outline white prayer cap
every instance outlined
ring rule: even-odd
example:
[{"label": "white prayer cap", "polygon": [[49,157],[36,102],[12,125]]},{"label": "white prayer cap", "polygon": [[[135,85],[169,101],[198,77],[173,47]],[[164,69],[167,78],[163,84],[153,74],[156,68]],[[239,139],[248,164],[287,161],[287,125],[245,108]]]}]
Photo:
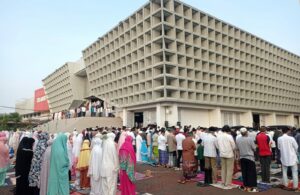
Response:
[{"label": "white prayer cap", "polygon": [[181,133],[184,133],[184,130],[182,129],[181,128],[179,132]]},{"label": "white prayer cap", "polygon": [[248,130],[244,127],[240,129],[241,134],[242,133],[246,133],[247,131]]}]

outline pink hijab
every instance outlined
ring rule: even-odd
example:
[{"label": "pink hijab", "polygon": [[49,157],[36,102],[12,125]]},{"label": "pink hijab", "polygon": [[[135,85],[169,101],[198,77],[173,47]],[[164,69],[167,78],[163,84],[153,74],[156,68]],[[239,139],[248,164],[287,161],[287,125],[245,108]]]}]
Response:
[{"label": "pink hijab", "polygon": [[119,150],[120,150],[122,146],[125,141],[126,135],[127,137],[127,132],[125,131],[121,131],[120,137],[118,143],[117,147],[119,152]]},{"label": "pink hijab", "polygon": [[136,164],[136,157],[132,143],[132,139],[134,139],[130,136],[126,136],[125,140],[120,149],[120,155],[124,155],[124,153],[128,153],[130,156],[133,163]]},{"label": "pink hijab", "polygon": [[7,145],[6,146],[7,141],[6,134],[4,132],[0,132],[0,168],[4,168],[8,166],[9,164],[9,149]]}]

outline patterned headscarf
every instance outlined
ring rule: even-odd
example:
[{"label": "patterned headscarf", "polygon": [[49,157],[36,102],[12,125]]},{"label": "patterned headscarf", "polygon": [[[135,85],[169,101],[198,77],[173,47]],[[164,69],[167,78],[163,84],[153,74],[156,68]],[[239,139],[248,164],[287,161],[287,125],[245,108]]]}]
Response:
[{"label": "patterned headscarf", "polygon": [[38,141],[37,145],[36,146],[36,150],[34,151],[33,160],[32,158],[31,168],[29,174],[29,186],[34,187],[39,187],[40,175],[42,159],[44,153],[47,147],[47,142],[49,139],[49,134],[46,132],[42,132],[37,135]]}]

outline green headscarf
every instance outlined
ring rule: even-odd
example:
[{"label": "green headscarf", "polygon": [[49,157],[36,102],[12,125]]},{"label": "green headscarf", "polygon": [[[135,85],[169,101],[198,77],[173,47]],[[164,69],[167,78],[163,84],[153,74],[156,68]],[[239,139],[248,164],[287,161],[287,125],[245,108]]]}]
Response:
[{"label": "green headscarf", "polygon": [[67,136],[64,134],[60,133],[54,141],[51,147],[50,169],[49,173],[48,188],[47,195],[68,195],[70,194],[69,189],[69,179],[68,174],[69,166],[69,162],[67,146]]}]

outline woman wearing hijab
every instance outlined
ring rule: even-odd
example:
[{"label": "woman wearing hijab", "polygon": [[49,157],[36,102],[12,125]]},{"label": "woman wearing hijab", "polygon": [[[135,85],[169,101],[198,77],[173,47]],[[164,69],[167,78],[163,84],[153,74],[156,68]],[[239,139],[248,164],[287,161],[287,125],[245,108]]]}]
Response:
[{"label": "woman wearing hijab", "polygon": [[76,177],[75,184],[77,186],[79,186],[80,182],[80,171],[76,170],[77,165],[78,161],[78,156],[79,156],[83,141],[83,134],[81,133],[79,134],[78,134],[76,138],[74,144],[73,142],[73,147],[72,151],[74,158],[73,166],[76,171],[75,172]]},{"label": "woman wearing hijab", "polygon": [[140,151],[141,155],[142,162],[147,163],[148,163],[149,159],[148,157],[148,153],[147,144],[145,139],[142,140],[141,149],[141,153]]},{"label": "woman wearing hijab", "polygon": [[16,195],[32,195],[32,190],[29,186],[29,182],[28,177],[31,165],[31,163],[33,156],[33,145],[35,140],[32,138],[24,137],[20,143],[17,152],[15,169],[16,181]]},{"label": "woman wearing hijab", "polygon": [[3,186],[5,182],[6,174],[7,171],[9,167],[10,162],[9,159],[9,149],[6,143],[7,143],[6,133],[0,132],[0,186]]},{"label": "woman wearing hijab", "polygon": [[47,146],[48,146],[45,152],[44,153],[41,167],[40,180],[40,195],[46,195],[47,193],[48,180],[50,168],[51,149],[52,144],[54,140],[53,141],[52,139],[47,141]]},{"label": "woman wearing hijab", "polygon": [[38,134],[37,135],[38,142],[37,144],[34,153],[29,174],[29,186],[32,187],[33,193],[33,195],[39,195],[40,181],[40,175],[42,160],[43,155],[47,147],[47,142],[49,138],[49,134],[46,132],[42,132]]},{"label": "woman wearing hijab", "polygon": [[101,195],[115,195],[117,190],[117,179],[119,167],[118,153],[117,150],[113,137],[108,136],[104,133],[102,140],[103,151],[102,152],[102,159],[100,167],[101,183],[102,190]]},{"label": "woman wearing hijab", "polygon": [[91,156],[88,174],[90,176],[91,186],[91,190],[90,195],[100,195],[101,193],[101,182],[100,171],[100,167],[102,160],[102,141],[99,136],[95,135],[97,136],[93,139],[93,147],[91,152]]},{"label": "woman wearing hijab", "polygon": [[66,135],[60,133],[56,138],[53,143],[51,148],[50,169],[49,173],[48,184],[47,195],[70,195],[69,188],[68,172],[69,168],[69,162],[67,146],[67,139],[68,139]]},{"label": "woman wearing hijab", "polygon": [[80,187],[83,188],[89,188],[90,186],[90,179],[87,175],[89,166],[90,158],[90,150],[89,145],[90,143],[88,139],[84,140],[79,156],[77,165],[76,169],[80,171]]},{"label": "woman wearing hijab", "polygon": [[196,150],[196,146],[194,140],[193,142],[192,132],[188,132],[186,140],[185,138],[182,143],[183,151],[182,155],[183,163],[182,170],[183,168],[183,178],[177,182],[183,184],[190,180],[190,179],[195,177],[197,176],[198,166],[197,161],[194,155],[194,151]]},{"label": "woman wearing hijab", "polygon": [[136,194],[135,189],[135,173],[136,161],[136,157],[132,143],[132,137],[128,135],[125,139],[125,141],[121,147],[119,151],[120,171],[120,185],[121,195],[134,195]]}]

